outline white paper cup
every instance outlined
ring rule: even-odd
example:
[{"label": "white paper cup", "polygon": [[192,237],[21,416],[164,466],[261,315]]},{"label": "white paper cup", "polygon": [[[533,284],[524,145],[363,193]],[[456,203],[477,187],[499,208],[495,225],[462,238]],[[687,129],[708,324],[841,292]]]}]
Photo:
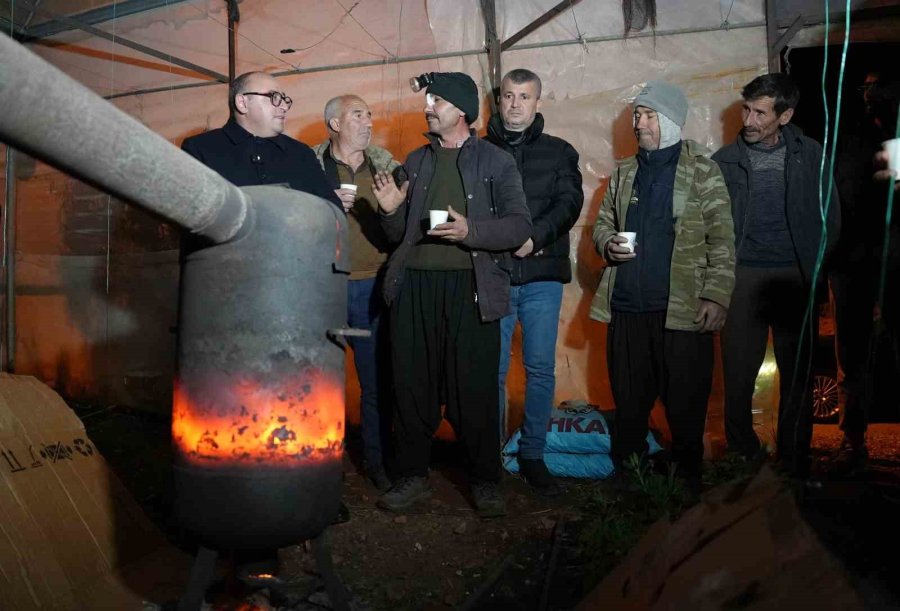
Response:
[{"label": "white paper cup", "polygon": [[340,189],[344,189],[351,190],[355,193],[357,192],[357,185],[353,184],[349,184],[344,183],[340,184]]},{"label": "white paper cup", "polygon": [[627,243],[621,243],[617,245],[627,248],[632,252],[634,252],[635,248],[636,232],[618,232],[616,236],[622,237],[627,239]]},{"label": "white paper cup", "polygon": [[888,157],[888,166],[896,178],[900,178],[900,139],[896,138],[883,142],[882,146]]},{"label": "white paper cup", "polygon": [[448,211],[444,210],[429,210],[430,225],[430,229],[434,229],[437,225],[448,222]]}]

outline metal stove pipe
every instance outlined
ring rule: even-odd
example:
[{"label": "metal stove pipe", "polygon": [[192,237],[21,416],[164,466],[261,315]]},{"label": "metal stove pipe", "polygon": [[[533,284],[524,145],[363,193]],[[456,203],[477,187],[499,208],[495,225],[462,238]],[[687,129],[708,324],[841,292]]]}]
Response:
[{"label": "metal stove pipe", "polygon": [[215,172],[184,153],[132,117],[118,110],[91,91],[10,38],[0,35],[0,140],[125,200],[140,205],[193,232],[217,243],[233,238],[243,224],[247,211],[247,198],[240,190]]}]

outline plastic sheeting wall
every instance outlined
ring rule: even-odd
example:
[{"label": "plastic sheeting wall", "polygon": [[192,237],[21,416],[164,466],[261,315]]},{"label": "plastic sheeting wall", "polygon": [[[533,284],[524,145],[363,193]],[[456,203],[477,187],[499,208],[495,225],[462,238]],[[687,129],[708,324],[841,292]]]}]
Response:
[{"label": "plastic sheeting wall", "polygon": [[[503,70],[526,66],[543,77],[543,109],[547,131],[570,141],[580,151],[586,204],[572,235],[573,284],[566,286],[557,354],[557,399],[583,398],[607,406],[612,404],[606,379],[604,327],[587,319],[590,300],[598,281],[600,262],[590,242],[590,229],[615,160],[635,153],[628,102],[647,79],[663,78],[684,88],[692,104],[684,133],[713,149],[734,138],[740,126],[739,89],[766,68],[766,42],[762,1],[660,1],[656,36],[621,39],[623,20],[619,1],[585,0],[518,43],[527,46],[559,41],[605,37],[613,40],[510,50],[502,55]],[[130,209],[38,163],[30,175],[19,180],[18,373],[34,373],[74,397],[120,403],[168,405],[177,287],[177,259],[171,230],[148,215]],[[482,48],[484,31],[478,0],[415,2],[361,1],[347,17],[338,2],[244,1],[241,5],[238,72],[254,69],[285,70],[284,58],[301,68],[370,60],[392,54],[398,57]],[[422,72],[460,70],[472,75],[484,93],[488,90],[486,54],[282,77],[284,90],[295,100],[285,132],[313,146],[326,137],[321,113],[327,99],[350,91],[366,98],[374,114],[376,143],[391,149],[399,159],[423,143],[422,96],[409,91],[407,79]],[[130,89],[183,84],[197,79],[101,40],[70,32],[55,37],[68,44],[36,49],[49,60],[104,95]],[[102,25],[144,44],[168,48],[178,56],[227,73],[222,3],[191,2]],[[222,125],[227,118],[225,85],[116,98],[114,103],[178,145],[187,136]],[[502,40],[556,4],[555,0],[496,2]],[[511,381],[511,405],[521,404],[522,377]],[[481,133],[489,110],[486,92],[478,127]],[[307,47],[307,51],[281,57],[277,49]]]}]

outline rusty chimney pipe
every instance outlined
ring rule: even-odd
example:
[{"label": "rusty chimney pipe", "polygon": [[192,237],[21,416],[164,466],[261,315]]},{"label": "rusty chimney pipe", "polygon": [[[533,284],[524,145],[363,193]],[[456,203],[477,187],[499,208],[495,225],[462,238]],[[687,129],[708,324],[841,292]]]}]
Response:
[{"label": "rusty chimney pipe", "polygon": [[0,140],[125,200],[141,206],[215,243],[225,242],[237,234],[246,219],[248,204],[247,196],[215,172],[176,148],[169,142],[127,114],[114,108],[94,93],[10,38],[0,35]]}]

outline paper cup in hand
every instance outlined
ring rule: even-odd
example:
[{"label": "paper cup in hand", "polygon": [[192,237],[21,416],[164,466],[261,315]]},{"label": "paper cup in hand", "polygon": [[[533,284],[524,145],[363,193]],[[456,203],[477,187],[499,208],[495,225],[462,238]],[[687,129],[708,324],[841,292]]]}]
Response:
[{"label": "paper cup in hand", "polygon": [[897,138],[885,141],[882,145],[884,150],[888,156],[888,167],[896,178],[900,178],[900,139]]},{"label": "paper cup in hand", "polygon": [[618,232],[616,236],[622,237],[627,239],[627,243],[619,243],[618,245],[625,248],[629,249],[630,252],[634,252],[635,248],[636,232]]},{"label": "paper cup in hand", "polygon": [[448,222],[448,211],[444,210],[429,210],[430,222],[430,229],[434,229],[437,225]]},{"label": "paper cup in hand", "polygon": [[353,184],[342,183],[339,188],[353,191],[355,194],[357,191],[357,185]]}]

